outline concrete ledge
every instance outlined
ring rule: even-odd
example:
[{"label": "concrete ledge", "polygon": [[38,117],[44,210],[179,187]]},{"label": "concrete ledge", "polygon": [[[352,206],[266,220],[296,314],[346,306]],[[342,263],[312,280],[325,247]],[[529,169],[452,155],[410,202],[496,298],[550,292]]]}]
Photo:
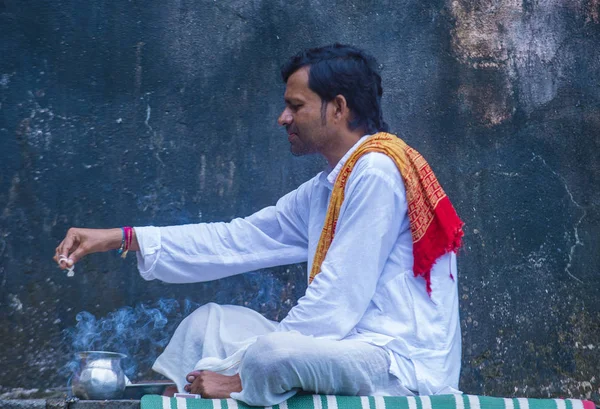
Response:
[{"label": "concrete ledge", "polygon": [[68,409],[140,409],[140,400],[80,400],[79,401],[69,404]]},{"label": "concrete ledge", "polygon": [[140,400],[81,400],[69,403],[62,399],[0,399],[0,409],[140,409]]},{"label": "concrete ledge", "polygon": [[2,399],[0,402],[0,408],[3,409],[46,409],[46,400],[42,399],[30,399],[8,400]]}]

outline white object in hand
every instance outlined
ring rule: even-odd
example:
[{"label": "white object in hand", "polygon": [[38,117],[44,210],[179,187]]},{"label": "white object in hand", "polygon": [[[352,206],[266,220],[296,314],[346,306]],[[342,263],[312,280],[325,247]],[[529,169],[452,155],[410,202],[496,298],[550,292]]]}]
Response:
[{"label": "white object in hand", "polygon": [[67,276],[69,277],[73,277],[74,275],[74,265],[73,265],[70,267],[68,267],[67,261],[69,260],[66,256],[62,255],[59,258],[59,265],[63,260],[67,265]]}]

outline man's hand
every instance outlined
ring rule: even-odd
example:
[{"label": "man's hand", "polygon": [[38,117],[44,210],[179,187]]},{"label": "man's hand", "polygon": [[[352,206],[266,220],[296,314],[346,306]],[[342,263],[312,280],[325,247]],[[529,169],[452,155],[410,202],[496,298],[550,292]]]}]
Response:
[{"label": "man's hand", "polygon": [[238,374],[231,376],[224,375],[209,371],[193,371],[185,377],[190,384],[184,387],[187,392],[198,394],[203,398],[220,399],[230,398],[230,394],[234,392],[241,392],[242,389],[241,380]]},{"label": "man's hand", "polygon": [[[119,248],[122,240],[122,230],[118,228],[116,229],[97,229],[71,228],[64,239],[55,250],[55,254],[53,258],[59,265],[63,269],[71,267],[83,257],[88,254],[107,251]],[[134,246],[137,247],[137,241]]]}]

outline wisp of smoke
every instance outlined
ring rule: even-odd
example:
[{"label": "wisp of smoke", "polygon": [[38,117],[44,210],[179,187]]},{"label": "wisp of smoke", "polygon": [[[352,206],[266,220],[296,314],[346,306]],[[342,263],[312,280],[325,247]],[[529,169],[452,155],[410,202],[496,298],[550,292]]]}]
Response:
[{"label": "wisp of smoke", "polygon": [[[184,311],[181,310],[177,300],[161,299],[153,307],[141,303],[135,307],[125,307],[110,313],[106,317],[98,318],[85,310],[76,315],[77,326],[64,331],[65,337],[73,355],[77,352],[94,350],[118,352],[128,356],[122,363],[125,374],[130,378],[136,378],[138,367],[142,367],[143,371],[150,367],[158,355],[167,344],[177,324],[199,305],[186,300]],[[66,372],[73,373],[77,368],[77,358],[65,365]]]},{"label": "wisp of smoke", "polygon": [[[148,374],[153,363],[166,346],[177,326],[184,318],[202,305],[186,298],[181,305],[176,299],[161,299],[152,305],[140,304],[134,307],[126,306],[99,318],[86,311],[79,312],[76,316],[77,325],[64,331],[65,339],[73,360],[66,364],[62,371],[68,376],[72,375],[78,368],[77,352],[94,350],[118,352],[128,356],[122,360],[122,366],[126,375],[132,380],[138,380],[140,376]],[[216,303],[244,305],[273,318],[278,317],[282,310],[291,307],[281,305],[283,296],[288,297],[292,294],[284,294],[286,287],[276,275],[253,272],[244,275],[243,279],[216,285],[215,298]]]}]

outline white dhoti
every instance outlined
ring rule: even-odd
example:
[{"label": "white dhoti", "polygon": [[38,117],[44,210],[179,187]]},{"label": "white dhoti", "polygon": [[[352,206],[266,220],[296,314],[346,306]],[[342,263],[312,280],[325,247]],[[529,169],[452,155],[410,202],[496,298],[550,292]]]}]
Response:
[{"label": "white dhoti", "polygon": [[232,393],[231,397],[253,406],[272,406],[290,398],[299,390],[323,394],[358,395],[413,395],[398,379],[389,373],[390,361],[389,353],[383,348],[361,341],[345,340],[337,341],[306,336],[296,332],[275,332],[276,322],[268,320],[258,313],[248,308],[228,305],[222,306],[210,303],[197,309],[180,324],[165,350],[156,360],[153,369],[174,381],[181,393],[186,383],[186,374],[197,369],[215,370],[228,376],[239,372],[243,390],[239,393]]}]

